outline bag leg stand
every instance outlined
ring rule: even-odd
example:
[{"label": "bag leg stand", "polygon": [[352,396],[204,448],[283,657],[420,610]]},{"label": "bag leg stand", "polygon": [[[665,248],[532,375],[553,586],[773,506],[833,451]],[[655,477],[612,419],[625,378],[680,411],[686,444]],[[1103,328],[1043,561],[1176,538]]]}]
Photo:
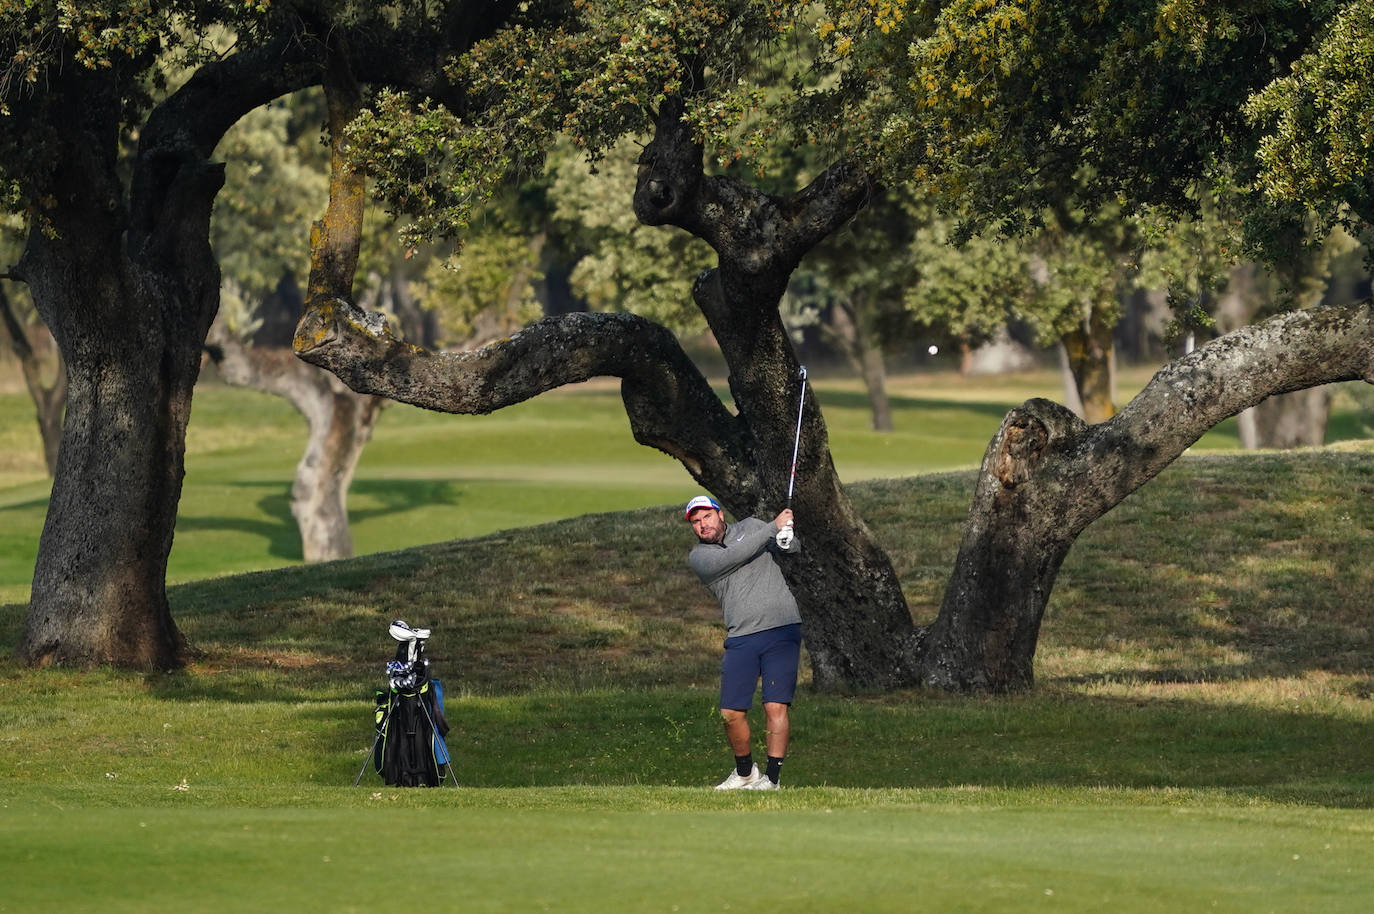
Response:
[{"label": "bag leg stand", "polygon": [[[453,787],[458,788],[457,780],[453,772],[451,755],[445,746],[445,753],[448,758],[444,765],[445,770],[440,779],[440,786],[445,781],[451,781]],[[433,739],[443,740],[425,702],[421,700],[419,704],[430,725],[431,733],[431,753],[433,750]]]},{"label": "bag leg stand", "polygon": [[369,765],[373,762],[378,744],[386,732],[392,710],[395,706],[395,702],[389,701],[386,713],[380,726],[377,730],[372,747],[368,752],[363,766],[358,774],[353,786],[358,787]]}]

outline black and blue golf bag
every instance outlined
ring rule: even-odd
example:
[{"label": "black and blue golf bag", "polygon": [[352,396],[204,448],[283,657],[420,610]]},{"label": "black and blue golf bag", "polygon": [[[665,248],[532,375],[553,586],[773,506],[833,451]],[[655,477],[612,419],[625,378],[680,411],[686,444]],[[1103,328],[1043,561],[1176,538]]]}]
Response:
[{"label": "black and blue golf bag", "polygon": [[[429,675],[429,661],[424,655],[425,643],[431,632],[427,629],[414,629],[399,619],[390,626],[390,634],[399,642],[395,658],[387,664],[388,687],[375,690],[375,736],[370,762],[388,786],[433,787],[452,777],[450,755],[444,739],[449,729],[443,710],[443,689],[441,681]],[[355,785],[361,781],[361,772]]]}]

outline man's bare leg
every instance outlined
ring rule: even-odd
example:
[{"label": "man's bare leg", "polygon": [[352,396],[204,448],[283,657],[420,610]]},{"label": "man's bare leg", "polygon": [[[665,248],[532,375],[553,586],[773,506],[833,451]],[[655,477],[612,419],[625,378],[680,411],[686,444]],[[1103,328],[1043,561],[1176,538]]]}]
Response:
[{"label": "man's bare leg", "polygon": [[768,756],[780,758],[785,757],[790,737],[789,707],[786,703],[766,702],[763,705],[766,723],[766,744]]},{"label": "man's bare leg", "polygon": [[723,719],[727,741],[735,756],[742,756],[751,754],[751,732],[747,717],[747,712],[733,709],[721,709],[721,715]]}]

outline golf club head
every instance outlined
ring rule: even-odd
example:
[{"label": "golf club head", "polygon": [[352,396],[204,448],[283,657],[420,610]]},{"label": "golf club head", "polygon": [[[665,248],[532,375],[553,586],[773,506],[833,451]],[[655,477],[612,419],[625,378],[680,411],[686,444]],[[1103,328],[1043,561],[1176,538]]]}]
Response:
[{"label": "golf club head", "polygon": [[799,380],[805,382],[807,379],[807,368],[802,364],[799,368],[798,374]]}]

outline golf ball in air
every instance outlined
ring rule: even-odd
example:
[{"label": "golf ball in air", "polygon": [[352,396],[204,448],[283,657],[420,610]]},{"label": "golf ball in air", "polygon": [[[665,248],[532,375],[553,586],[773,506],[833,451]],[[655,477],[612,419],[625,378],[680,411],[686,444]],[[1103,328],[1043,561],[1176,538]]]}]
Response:
[{"label": "golf ball in air", "polygon": [[932,345],[928,347],[928,353],[932,356],[937,354],[939,350],[937,345]]}]

